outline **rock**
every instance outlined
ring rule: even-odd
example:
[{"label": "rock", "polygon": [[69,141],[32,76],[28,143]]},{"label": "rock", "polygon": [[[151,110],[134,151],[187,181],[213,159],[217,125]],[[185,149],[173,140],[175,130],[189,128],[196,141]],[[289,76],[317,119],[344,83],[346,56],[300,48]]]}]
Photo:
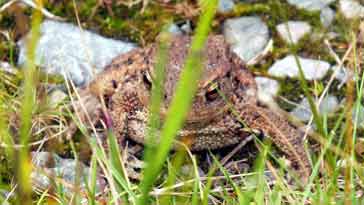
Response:
[{"label": "rock", "polygon": [[[330,68],[330,64],[324,61],[299,57],[298,58],[306,80],[317,80],[323,78],[326,74],[329,68]],[[278,60],[269,68],[268,73],[273,76],[278,77],[299,77],[299,69],[297,64],[293,55],[290,55],[280,60]]]},{"label": "rock", "polygon": [[169,26],[167,30],[169,33],[175,34],[179,35],[183,33],[182,32],[180,28],[174,23],[173,23],[170,25]]},{"label": "rock", "polygon": [[340,0],[339,4],[339,8],[341,12],[346,18],[351,19],[356,18],[360,18],[364,17],[364,6],[359,3],[358,1],[352,0]]},{"label": "rock", "polygon": [[279,90],[279,83],[275,80],[269,78],[263,77],[256,77],[255,80],[257,84],[258,90],[258,100],[263,103],[268,104],[272,104],[270,103],[274,102],[274,98],[277,94]]},{"label": "rock", "polygon": [[59,89],[54,89],[49,95],[49,104],[54,108],[65,100],[68,96],[68,95],[61,90]]},{"label": "rock", "polygon": [[269,31],[267,25],[258,17],[251,16],[249,17],[244,17],[229,19],[225,21],[223,28],[223,32],[226,40],[231,46],[233,51],[242,59],[247,62],[255,57],[261,53],[264,49],[269,40]]},{"label": "rock", "polygon": [[335,78],[341,82],[342,84],[347,82],[348,80],[349,79],[354,77],[354,76],[353,72],[349,69],[348,69],[345,67],[338,68],[339,66],[337,65],[335,65],[331,67],[331,69],[334,73],[336,69],[337,70],[337,74],[336,74]]},{"label": "rock", "polygon": [[223,13],[231,11],[234,7],[235,4],[233,0],[219,0],[218,9],[219,12]]},{"label": "rock", "polygon": [[17,72],[17,70],[9,63],[4,61],[0,61],[0,70],[10,74],[16,74]]},{"label": "rock", "polygon": [[15,198],[15,194],[12,190],[11,192],[3,188],[0,188],[0,199],[2,199],[2,205],[11,205],[9,201],[13,201]]},{"label": "rock", "polygon": [[288,22],[277,25],[276,28],[280,37],[285,40],[288,44],[289,43],[297,44],[300,39],[307,34],[311,32],[311,27],[307,22],[299,21],[288,21]]},{"label": "rock", "polygon": [[[41,25],[40,31],[41,35],[36,50],[36,64],[43,68],[47,73],[54,74],[60,74],[68,77],[78,86],[84,85],[92,79],[94,75],[93,73],[98,73],[102,71],[106,65],[110,63],[113,58],[134,48],[134,44],[128,43],[121,41],[105,38],[91,32],[83,30],[76,26],[68,23],[63,23],[46,19]],[[20,65],[24,65],[26,61],[26,39],[30,36],[27,36],[18,42],[20,49],[18,64]]]},{"label": "rock", "polygon": [[[180,169],[180,172],[182,176],[191,177],[193,174],[194,176],[195,171],[195,167],[191,164],[184,164],[186,165],[182,165]],[[197,167],[197,169],[199,176],[206,176],[206,175],[203,170],[199,167]]]},{"label": "rock", "polygon": [[167,32],[171,33],[172,34],[178,35],[183,34],[188,35],[192,33],[192,29],[190,20],[186,20],[178,23],[174,23],[170,24],[168,28],[167,27]]},{"label": "rock", "polygon": [[[66,183],[73,186],[63,186],[64,195],[68,196],[72,196],[73,192],[72,187],[74,187],[77,178],[81,191],[86,191],[86,186],[85,181],[88,181],[90,174],[90,168],[80,162],[76,162],[76,160],[72,159],[64,159],[55,154],[48,152],[32,152],[32,161],[34,169],[32,170],[31,177],[34,188],[39,188],[43,190],[49,189],[52,190],[57,190],[54,183],[55,177],[59,177]],[[96,187],[98,191],[102,190],[105,185],[105,181],[101,177],[97,177]]]},{"label": "rock", "polygon": [[325,27],[329,27],[334,19],[335,17],[335,13],[331,8],[327,7],[323,9],[322,10],[320,14],[320,20],[323,26]]},{"label": "rock", "polygon": [[[291,111],[291,114],[301,120],[305,122],[309,121],[312,115],[312,114],[307,98],[304,98],[296,108]],[[335,96],[329,95],[323,99],[321,104],[319,106],[319,111],[321,115],[328,115],[334,112],[339,108],[339,104],[338,100]]]},{"label": "rock", "polygon": [[61,158],[57,155],[53,153],[47,152],[31,152],[32,160],[32,164],[36,166],[37,167],[41,167],[54,168],[61,160]]},{"label": "rock", "polygon": [[180,28],[184,34],[191,34],[192,32],[191,22],[192,21],[188,20],[180,26]]},{"label": "rock", "polygon": [[297,8],[304,9],[310,11],[316,11],[321,10],[328,6],[330,4],[336,0],[287,0],[289,4],[296,6]]}]

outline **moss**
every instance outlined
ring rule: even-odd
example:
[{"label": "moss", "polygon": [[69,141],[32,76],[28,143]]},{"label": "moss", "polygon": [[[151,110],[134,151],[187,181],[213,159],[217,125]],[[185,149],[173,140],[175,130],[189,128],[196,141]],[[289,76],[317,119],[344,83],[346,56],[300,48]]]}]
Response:
[{"label": "moss", "polygon": [[0,149],[0,165],[1,163],[0,170],[0,185],[6,184],[10,184],[10,180],[12,179],[13,175],[13,169],[15,164],[12,163],[10,163],[15,161],[9,159],[11,158],[4,152],[4,149]]},{"label": "moss", "polygon": [[[167,23],[180,19],[173,9],[168,9],[157,3],[150,2],[143,12],[141,12],[141,5],[134,6],[130,8],[126,7],[127,6],[112,4],[109,10],[101,5],[97,5],[97,1],[93,0],[77,1],[77,8],[80,21],[85,28],[95,31],[105,36],[120,39],[127,38],[135,42],[142,44],[154,41],[156,36]],[[77,19],[74,13],[74,6],[72,1],[62,1],[57,3],[46,4],[46,8],[56,15],[64,17],[68,20],[77,24]]]},{"label": "moss", "polygon": [[288,20],[293,21],[305,21],[309,23],[311,25],[315,27],[320,27],[321,25],[320,18],[320,14],[317,10],[317,12],[313,12],[307,11],[303,9],[299,9],[283,1],[273,0],[267,0],[266,3],[267,4],[269,9],[267,15],[265,17],[268,26],[272,31],[275,30],[275,26],[281,23],[288,21]]},{"label": "moss", "polygon": [[[285,86],[281,86],[279,91],[278,96],[281,96],[292,102],[296,102],[296,103],[300,102],[303,97],[303,90],[298,79],[294,79],[287,78],[279,80],[280,84]],[[280,98],[278,98],[277,102],[281,108],[287,111],[289,111],[296,107],[296,106]]]},{"label": "moss", "polygon": [[[12,63],[13,65],[16,58],[15,57],[17,56],[17,52],[16,45],[7,39],[4,35],[0,34],[0,61],[6,61]],[[12,38],[12,33],[13,33],[12,29],[14,26],[14,24],[13,17],[12,17],[8,15],[1,15],[0,13],[0,30],[4,30],[9,31],[9,37]]]},{"label": "moss", "polygon": [[264,3],[257,3],[253,4],[249,3],[245,3],[239,2],[241,3],[237,3],[234,7],[232,13],[235,16],[242,16],[254,14],[261,13],[269,13],[270,9],[270,7],[268,4]]},{"label": "moss", "polygon": [[336,17],[333,23],[332,22],[333,26],[332,30],[335,32],[339,34],[339,38],[335,40],[342,41],[350,42],[348,41],[350,41],[352,37],[351,34],[357,32],[359,27],[360,21],[359,19],[346,19],[341,13],[337,13]]}]

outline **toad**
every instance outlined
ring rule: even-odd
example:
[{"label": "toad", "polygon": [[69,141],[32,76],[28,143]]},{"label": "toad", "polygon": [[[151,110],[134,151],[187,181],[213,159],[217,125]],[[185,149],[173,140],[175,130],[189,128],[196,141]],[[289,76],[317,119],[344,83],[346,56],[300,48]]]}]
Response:
[{"label": "toad", "polygon": [[[253,130],[258,130],[270,139],[287,157],[303,179],[307,180],[311,173],[311,168],[304,144],[303,133],[295,127],[282,115],[259,104],[257,100],[257,87],[252,73],[248,71],[241,59],[232,51],[222,35],[209,35],[202,56],[203,74],[198,83],[198,89],[191,108],[188,114],[183,127],[178,134],[177,139],[188,139],[190,150],[216,149],[231,145],[236,144],[247,138],[247,127]],[[154,43],[144,48],[137,48],[116,58],[86,87],[80,91],[81,99],[92,120],[97,121],[101,115],[101,102],[106,102],[106,107],[112,122],[112,126],[116,136],[120,139],[129,138],[143,144],[146,134],[149,102],[153,80],[158,49],[158,44]],[[162,120],[172,99],[177,83],[191,44],[191,36],[172,36],[168,50],[168,58],[165,68],[164,99],[162,99],[161,114]],[[81,114],[81,122],[86,122],[86,114]],[[71,129],[75,130],[75,124]]]}]

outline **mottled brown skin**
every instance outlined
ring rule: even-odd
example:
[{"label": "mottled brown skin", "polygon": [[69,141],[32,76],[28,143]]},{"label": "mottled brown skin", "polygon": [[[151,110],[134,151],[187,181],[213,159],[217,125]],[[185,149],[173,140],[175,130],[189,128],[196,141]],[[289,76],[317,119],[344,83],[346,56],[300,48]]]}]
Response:
[{"label": "mottled brown skin", "polygon": [[[215,35],[208,38],[203,54],[204,70],[194,101],[183,128],[179,133],[178,138],[188,143],[192,150],[215,149],[238,143],[248,137],[244,124],[252,129],[261,131],[272,139],[276,146],[286,154],[305,182],[312,171],[303,143],[303,133],[294,127],[282,116],[266,108],[259,106],[257,100],[257,88],[253,77],[238,57],[232,52],[222,36]],[[122,139],[128,137],[138,142],[143,143],[147,128],[148,106],[153,75],[157,44],[153,44],[145,48],[139,48],[118,57],[86,88],[82,91],[81,96],[87,99],[86,106],[91,112],[93,118],[97,119],[100,102],[98,96],[107,101],[107,109],[111,117],[115,133]],[[176,36],[171,40],[168,55],[168,62],[166,66],[166,75],[164,89],[165,96],[161,110],[162,119],[173,96],[179,74],[182,69],[190,46],[191,38],[187,36]],[[223,93],[225,99],[218,93]]]}]

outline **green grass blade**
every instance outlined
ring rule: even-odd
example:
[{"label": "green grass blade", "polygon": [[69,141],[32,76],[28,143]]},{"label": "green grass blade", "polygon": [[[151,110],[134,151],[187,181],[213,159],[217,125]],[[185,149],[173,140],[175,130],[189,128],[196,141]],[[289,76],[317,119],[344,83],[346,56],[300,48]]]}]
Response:
[{"label": "green grass blade", "polygon": [[196,29],[196,33],[192,41],[192,45],[184,69],[181,74],[180,80],[178,83],[176,91],[167,114],[166,119],[161,134],[161,141],[153,161],[148,162],[144,177],[141,183],[142,196],[139,202],[139,205],[146,204],[149,199],[148,194],[152,187],[164,163],[170,149],[171,149],[174,138],[183,123],[193,99],[195,93],[197,89],[197,83],[202,73],[201,58],[201,51],[207,38],[216,9],[217,4],[217,0],[206,0],[200,1],[203,10]]},{"label": "green grass blade", "polygon": [[[37,45],[40,33],[40,24],[42,16],[39,10],[34,10],[31,27],[31,35],[27,43],[27,59],[26,64],[24,70],[24,79],[23,96],[21,110],[21,116],[20,139],[20,144],[23,145],[19,150],[17,157],[17,182],[19,186],[17,190],[18,190],[17,203],[26,205],[28,204],[32,204],[31,194],[32,188],[30,177],[31,169],[30,159],[28,157],[28,149],[27,145],[30,138],[31,133],[32,121],[32,116],[33,108],[35,104],[36,85],[35,74],[36,69],[35,62],[35,52]],[[41,2],[37,1],[37,7],[42,8]]]}]

